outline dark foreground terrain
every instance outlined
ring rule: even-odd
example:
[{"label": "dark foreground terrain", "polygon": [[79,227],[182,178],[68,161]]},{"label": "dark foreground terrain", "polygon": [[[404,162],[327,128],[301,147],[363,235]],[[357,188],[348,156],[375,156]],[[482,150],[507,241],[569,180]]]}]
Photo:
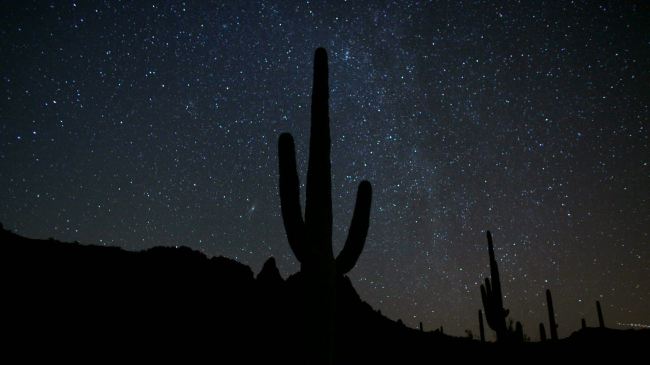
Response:
[{"label": "dark foreground terrain", "polygon": [[[310,326],[301,320],[300,292],[304,291],[300,272],[283,280],[271,258],[257,276],[247,266],[223,257],[210,258],[188,248],[157,247],[141,252],[130,252],[114,247],[91,246],[47,240],[37,240],[21,237],[3,229],[0,235],[4,273],[3,318],[4,348],[27,359],[34,357],[80,359],[94,362],[104,358],[131,360],[136,356],[150,359],[183,356],[187,359],[200,358],[217,363],[312,363],[301,334]],[[650,343],[650,330],[583,329],[562,340],[514,345],[500,345],[447,336],[437,331],[429,332],[412,329],[387,318],[360,299],[347,276],[337,282],[336,363],[432,363],[453,360],[483,359],[487,361],[514,362],[561,361],[567,353],[583,360],[610,358],[644,360]]]}]

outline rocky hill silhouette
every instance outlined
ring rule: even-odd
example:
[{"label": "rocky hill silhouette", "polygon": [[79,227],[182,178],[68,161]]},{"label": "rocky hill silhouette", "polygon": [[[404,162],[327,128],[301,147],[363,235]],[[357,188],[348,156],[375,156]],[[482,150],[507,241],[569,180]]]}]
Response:
[{"label": "rocky hill silhouette", "polygon": [[[5,277],[3,330],[10,335],[4,342],[8,348],[38,349],[48,354],[70,355],[81,351],[120,357],[136,353],[142,356],[151,353],[161,357],[171,354],[245,363],[312,363],[313,354],[306,351],[300,304],[300,298],[309,282],[300,272],[285,279],[281,277],[271,257],[257,276],[245,265],[224,257],[209,257],[186,247],[157,247],[135,253],[118,248],[25,238],[3,229],[0,236]],[[335,338],[337,349],[336,363],[392,363],[429,362],[448,357],[464,360],[498,357],[505,361],[518,361],[514,354],[542,359],[573,352],[585,358],[602,356],[606,349],[630,356],[641,351],[650,341],[650,331],[585,328],[560,341],[501,345],[445,335],[438,330],[429,331],[410,328],[383,315],[361,299],[347,277],[341,275],[337,280],[337,330]]]}]

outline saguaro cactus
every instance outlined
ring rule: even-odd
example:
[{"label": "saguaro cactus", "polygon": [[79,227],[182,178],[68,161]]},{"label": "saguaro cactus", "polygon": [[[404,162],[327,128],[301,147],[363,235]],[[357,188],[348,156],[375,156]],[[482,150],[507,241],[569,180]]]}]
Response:
[{"label": "saguaro cactus", "polygon": [[509,310],[503,308],[503,302],[500,279],[497,263],[495,257],[491,233],[487,230],[488,249],[489,253],[490,271],[491,281],[489,277],[485,279],[485,285],[481,285],[481,296],[487,322],[490,328],[496,332],[497,337],[497,341],[507,341],[509,336],[506,324],[506,318],[509,314]]},{"label": "saguaro cactus", "polygon": [[522,326],[521,322],[517,321],[516,324],[515,334],[515,338],[516,342],[523,343],[524,341],[523,324]]},{"label": "saguaro cactus", "polygon": [[558,325],[556,324],[554,310],[551,293],[549,289],[547,289],[546,292],[547,305],[549,318],[549,322],[551,338],[553,340],[558,340],[558,336],[557,329]]},{"label": "saguaro cactus", "polygon": [[602,312],[600,302],[598,301],[596,301],[597,310],[599,325],[600,328],[604,328],[605,326]]},{"label": "saguaro cactus", "polygon": [[543,342],[547,340],[547,338],[545,328],[543,323],[540,323],[539,325],[540,337],[540,341]]},{"label": "saguaro cactus", "polygon": [[308,341],[309,352],[317,357],[308,362],[331,363],[333,359],[335,296],[336,279],[350,271],[356,263],[363,249],[368,230],[372,191],[370,183],[363,180],[359,186],[352,220],[344,247],[336,258],[333,253],[332,244],[332,209],[330,149],[328,67],[326,50],[320,47],[315,53],[311,113],[311,125],[304,219],[300,202],[300,187],[296,163],[294,141],[289,133],[282,134],[279,139],[279,185],[282,217],[290,247],[301,265],[301,272],[306,283],[306,306],[305,311],[312,327]]}]

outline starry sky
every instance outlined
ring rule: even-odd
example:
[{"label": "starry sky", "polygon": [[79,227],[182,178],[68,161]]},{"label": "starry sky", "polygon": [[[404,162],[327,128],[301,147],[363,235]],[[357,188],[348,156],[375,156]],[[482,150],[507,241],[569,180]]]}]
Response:
[{"label": "starry sky", "polygon": [[537,323],[548,321],[543,290],[551,288],[561,337],[580,327],[581,317],[596,326],[595,300],[602,301],[606,324],[617,329],[650,324],[650,180],[648,138],[650,111],[650,6],[643,2],[514,1],[501,3],[453,1],[427,2],[308,2],[114,1],[3,1],[0,5],[0,221],[8,228],[24,236],[120,246],[134,251],[158,245],[185,245],[208,254],[234,258],[258,271],[267,257],[274,256],[284,277],[300,269],[283,230],[278,196],[277,139],[286,130],[294,135],[302,184],[306,175],[313,51],[325,46],[330,60],[334,228],[334,249],[340,251],[347,232],[359,180],[370,179],[374,192],[371,222],[366,248],[350,276],[361,297],[388,316],[415,328],[420,320],[428,330],[443,325],[447,334],[464,335],[466,329],[478,334],[479,284],[489,272],[485,229],[493,232],[506,306],[531,338],[538,339]]}]

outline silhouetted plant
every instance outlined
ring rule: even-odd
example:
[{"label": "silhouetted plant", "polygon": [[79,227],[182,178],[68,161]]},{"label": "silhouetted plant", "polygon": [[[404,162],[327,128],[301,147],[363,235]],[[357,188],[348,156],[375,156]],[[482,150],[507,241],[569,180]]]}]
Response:
[{"label": "silhouetted plant", "polygon": [[540,323],[539,325],[540,337],[540,341],[546,341],[547,339],[545,328],[543,323]]},{"label": "silhouetted plant", "polygon": [[424,331],[423,328],[423,324],[420,320],[419,325],[419,329],[422,333]]},{"label": "silhouetted plant", "polygon": [[466,329],[465,332],[467,338],[471,340],[472,338],[473,340],[474,336],[471,330],[470,329]]},{"label": "silhouetted plant", "polygon": [[481,310],[478,310],[479,324],[480,338],[481,342],[485,342],[484,324],[483,321],[483,315]]},{"label": "silhouetted plant", "polygon": [[489,253],[490,273],[491,278],[485,278],[485,285],[481,285],[481,296],[487,322],[490,328],[496,332],[497,337],[497,341],[505,341],[509,338],[508,329],[506,326],[506,321],[509,311],[503,307],[503,302],[500,279],[497,263],[495,257],[491,233],[487,230],[488,249]]},{"label": "silhouetted plant", "polygon": [[605,328],[605,326],[602,312],[600,302],[598,301],[596,301],[597,312],[598,316],[599,326],[601,328]]},{"label": "silhouetted plant", "polygon": [[522,322],[517,321],[516,323],[515,336],[515,340],[518,342],[522,343],[524,342],[524,338],[523,327],[521,323]]},{"label": "silhouetted plant", "polygon": [[550,289],[547,289],[546,292],[547,305],[549,320],[550,332],[552,341],[553,340],[558,340],[558,336],[557,329],[558,325],[556,324],[553,304]]},{"label": "silhouetted plant", "polygon": [[582,329],[586,329],[587,327],[586,321],[585,318],[582,318],[581,321],[581,327]]},{"label": "silhouetted plant", "polygon": [[332,216],[330,138],[328,100],[329,95],[327,54],[324,48],[318,48],[315,53],[311,113],[311,123],[304,220],[300,200],[300,186],[296,164],[294,141],[290,133],[283,133],[279,139],[279,185],[282,217],[290,246],[301,265],[301,273],[305,275],[309,317],[316,338],[308,339],[314,347],[310,353],[317,355],[315,361],[329,363],[333,361],[333,347],[336,279],[350,271],[356,263],[363,249],[368,229],[372,192],[369,181],[362,181],[359,186],[352,220],[344,247],[337,257],[334,257],[332,246]]}]

